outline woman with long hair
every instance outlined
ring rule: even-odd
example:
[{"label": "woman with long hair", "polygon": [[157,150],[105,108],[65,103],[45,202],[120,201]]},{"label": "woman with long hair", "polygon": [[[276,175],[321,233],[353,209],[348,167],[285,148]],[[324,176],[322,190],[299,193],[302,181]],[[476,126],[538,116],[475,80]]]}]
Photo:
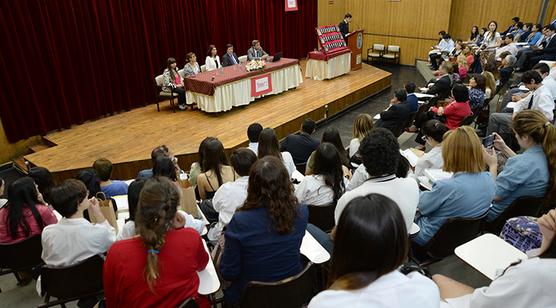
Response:
[{"label": "woman with long hair", "polygon": [[512,121],[512,127],[519,145],[524,150],[521,154],[517,154],[506,145],[504,141],[498,134],[494,134],[494,147],[509,158],[504,167],[503,171],[497,175],[497,155],[493,153],[487,153],[485,157],[491,173],[496,183],[496,192],[493,203],[489,211],[487,219],[491,221],[495,219],[516,199],[522,197],[546,197],[546,200],[553,200],[556,196],[556,129],[540,111],[534,110],[523,110],[515,115]]},{"label": "woman with long hair", "polygon": [[437,232],[447,219],[454,217],[471,218],[479,217],[487,212],[495,194],[495,184],[489,172],[484,171],[486,165],[481,141],[471,126],[461,126],[447,133],[444,137],[442,149],[442,156],[444,161],[443,170],[454,174],[448,179],[436,181],[431,190],[420,193],[418,208],[420,216],[416,217],[415,222],[420,228],[420,232],[411,238],[415,243],[421,246],[425,245]]},{"label": "woman with long hair", "polygon": [[[348,154],[343,145],[338,129],[332,127],[328,127],[323,133],[321,139],[321,143],[327,142],[333,144],[336,148],[340,156],[342,167],[343,173],[348,179],[351,178],[351,173],[349,169],[349,159]],[[307,162],[306,170],[305,174],[309,175],[313,174],[315,152],[313,152],[309,158]]]},{"label": "woman with long hair", "polygon": [[219,56],[218,57],[217,50],[215,46],[216,45],[209,45],[209,50],[208,48],[207,56],[205,62],[205,67],[206,71],[210,71],[215,70],[222,67]]},{"label": "woman with long hair", "polygon": [[300,204],[294,194],[294,190],[286,169],[280,159],[269,155],[258,160],[252,168],[249,176],[248,193],[244,205],[236,211],[225,232],[225,244],[221,264],[221,273],[223,278],[231,283],[230,287],[224,290],[226,300],[231,303],[238,303],[244,289],[249,281],[274,282],[298,274],[302,269],[299,249],[307,226],[308,216],[307,206]]},{"label": "woman with long hair", "polygon": [[483,48],[490,48],[499,47],[501,43],[501,36],[499,32],[497,32],[497,22],[493,20],[488,23],[488,30],[484,35],[484,37],[482,45]]},{"label": "woman with long hair", "polygon": [[556,243],[555,239],[556,223],[556,210],[552,209],[537,220],[542,234],[542,243],[538,257],[533,257],[513,264],[504,270],[501,276],[492,281],[489,286],[476,289],[442,275],[434,275],[433,279],[436,283],[440,291],[440,297],[452,307],[556,307],[556,298],[553,294],[553,287],[556,283]]},{"label": "woman with long hair", "polygon": [[336,147],[330,143],[325,142],[320,144],[315,152],[314,159],[314,164],[312,174],[305,177],[297,187],[295,193],[300,203],[317,206],[327,206],[336,203],[344,192],[348,183],[347,179],[343,176],[342,163],[341,159]]},{"label": "woman with long hair", "polygon": [[29,169],[29,175],[34,181],[40,193],[39,200],[42,196],[42,200],[47,204],[50,204],[50,192],[55,185],[52,175],[48,169],[43,167],[34,167]]},{"label": "woman with long hair", "polygon": [[357,116],[353,124],[353,137],[350,142],[349,149],[349,158],[351,159],[357,152],[359,148],[360,143],[367,134],[369,132],[373,129],[373,121],[372,117],[368,114],[364,113]]},{"label": "woman with long hair", "polygon": [[470,35],[469,41],[468,42],[470,43],[477,44],[479,39],[480,39],[480,35],[478,26],[474,25],[472,28]]},{"label": "woman with long hair", "polygon": [[197,178],[200,173],[202,173],[202,163],[204,159],[204,152],[205,146],[207,142],[213,139],[216,139],[213,137],[206,137],[200,144],[198,150],[198,160],[192,164],[190,168],[189,179],[191,186],[196,187],[197,185]]},{"label": "woman with long hair", "polygon": [[382,195],[373,193],[365,196],[358,197],[350,201],[340,216],[334,237],[334,249],[332,255],[329,280],[331,284],[328,290],[323,291],[313,298],[309,304],[309,308],[338,307],[349,305],[356,307],[439,307],[439,297],[438,290],[432,281],[417,272],[413,272],[405,275],[397,270],[407,258],[409,247],[406,225],[401,212],[395,202]]},{"label": "woman with long hair", "polygon": [[287,170],[291,179],[293,173],[296,169],[295,163],[294,163],[292,155],[288,151],[280,152],[280,145],[277,137],[274,130],[271,128],[266,128],[261,131],[259,136],[258,153],[258,159],[262,158],[266,156],[272,156],[276,157],[282,161]]},{"label": "woman with long hair", "polygon": [[483,107],[485,100],[486,81],[484,76],[479,74],[475,74],[470,77],[469,83],[469,101],[470,107],[472,111],[476,111]]},{"label": "woman with long hair", "polygon": [[163,83],[163,90],[168,91],[174,94],[174,93],[178,95],[178,105],[180,110],[186,110],[186,100],[184,84],[182,79],[179,73],[178,74],[176,59],[174,58],[167,58],[167,66],[163,73],[164,80]]},{"label": "woman with long hair", "polygon": [[235,173],[232,167],[230,166],[222,144],[217,138],[212,138],[205,143],[204,148],[204,152],[202,164],[202,173],[197,176],[197,185],[199,194],[201,199],[211,199],[218,188],[223,184],[229,182],[234,181],[236,177]]},{"label": "woman with long hair", "polygon": [[39,200],[39,192],[34,181],[31,177],[23,177],[12,182],[8,188],[8,201],[6,205],[0,209],[0,242],[5,244],[14,243],[35,235],[41,234],[45,226],[57,223],[57,219],[52,210]]},{"label": "woman with long hair", "polygon": [[156,177],[146,181],[141,191],[135,220],[137,232],[139,236],[114,243],[108,252],[104,267],[104,291],[108,307],[147,307],[151,306],[170,307],[178,306],[187,298],[194,298],[201,307],[210,307],[208,301],[198,295],[199,278],[197,272],[203,270],[209,261],[209,257],[202,240],[197,232],[190,228],[183,228],[183,222],[177,214],[177,208],[179,204],[179,192],[175,185],[168,179],[164,177]]}]

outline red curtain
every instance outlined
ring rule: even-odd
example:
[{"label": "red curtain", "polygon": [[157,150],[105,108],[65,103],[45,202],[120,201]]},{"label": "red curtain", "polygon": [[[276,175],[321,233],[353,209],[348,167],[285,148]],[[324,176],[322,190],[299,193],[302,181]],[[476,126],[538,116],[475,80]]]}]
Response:
[{"label": "red curtain", "polygon": [[0,0],[0,82],[2,86],[0,93],[0,114],[5,131],[10,142],[91,120],[101,116],[153,102],[155,98],[154,76],[162,73],[167,57],[177,58],[179,67],[183,67],[186,53],[192,51],[197,54],[199,63],[203,64],[209,44],[215,44],[223,55],[226,43],[233,43],[239,56],[246,53],[252,39],[259,39],[264,49],[271,54],[282,50],[285,57],[301,58],[316,47],[317,0],[298,1],[299,11],[285,13],[283,0],[71,0]]}]

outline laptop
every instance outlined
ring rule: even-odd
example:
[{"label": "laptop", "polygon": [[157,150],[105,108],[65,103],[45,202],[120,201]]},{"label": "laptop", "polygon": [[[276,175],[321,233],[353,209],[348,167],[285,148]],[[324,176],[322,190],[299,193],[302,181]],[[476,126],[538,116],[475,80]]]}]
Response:
[{"label": "laptop", "polygon": [[272,62],[278,62],[282,57],[282,52],[278,52],[276,53],[275,53],[272,59]]}]

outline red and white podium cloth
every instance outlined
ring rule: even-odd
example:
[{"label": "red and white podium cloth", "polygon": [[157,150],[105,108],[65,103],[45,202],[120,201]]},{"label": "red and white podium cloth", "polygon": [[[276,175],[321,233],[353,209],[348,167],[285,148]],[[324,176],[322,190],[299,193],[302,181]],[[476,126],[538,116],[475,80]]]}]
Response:
[{"label": "red and white podium cloth", "polygon": [[321,53],[323,52],[314,51],[309,53],[305,73],[305,77],[317,80],[331,79],[347,73],[351,70],[351,52],[348,48],[341,51],[329,54]]},{"label": "red and white podium cloth", "polygon": [[209,113],[223,112],[230,110],[234,107],[246,105],[258,98],[268,95],[277,94],[299,86],[304,81],[299,64],[299,60],[295,59],[282,58],[279,62],[267,62],[264,69],[250,72],[246,71],[245,66],[240,64],[226,67],[225,68],[201,73],[193,77],[185,78],[186,98],[188,104],[196,103],[199,109]]}]

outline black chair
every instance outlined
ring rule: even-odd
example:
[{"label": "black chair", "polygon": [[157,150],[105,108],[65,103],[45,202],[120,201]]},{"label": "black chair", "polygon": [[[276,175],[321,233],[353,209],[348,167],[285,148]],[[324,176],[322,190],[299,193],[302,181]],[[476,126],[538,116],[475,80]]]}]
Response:
[{"label": "black chair", "polygon": [[308,304],[314,294],[313,289],[313,270],[312,263],[308,262],[304,270],[300,273],[292,277],[287,278],[277,282],[267,283],[269,282],[259,282],[253,281],[248,283],[241,302],[241,308],[258,308],[262,307],[269,308],[278,308],[289,307],[293,308],[301,307]]},{"label": "black chair", "polygon": [[178,306],[178,308],[196,308],[200,307],[198,305],[193,298],[187,298],[183,303]]},{"label": "black chair", "polygon": [[421,265],[427,265],[442,259],[453,254],[456,247],[473,239],[482,232],[486,217],[486,213],[479,217],[473,218],[465,218],[457,217],[447,219],[434,236],[428,241],[426,245],[422,247],[415,245],[413,247],[420,256],[426,256],[425,260],[419,260]]},{"label": "black chair", "polygon": [[306,163],[296,164],[295,163],[296,168],[301,174],[305,175],[307,163],[305,162]]},{"label": "black chair", "polygon": [[324,206],[320,206],[308,205],[308,209],[309,213],[308,222],[318,227],[322,230],[328,233],[331,232],[335,225],[334,215],[336,204],[335,203],[328,205]]},{"label": "black chair", "polygon": [[528,197],[526,196],[518,198],[511,203],[494,221],[486,223],[486,231],[498,235],[501,231],[506,221],[511,218],[521,216],[527,216],[538,217],[543,207],[544,203],[544,198],[540,197]]},{"label": "black chair", "polygon": [[[101,295],[103,294],[103,265],[104,261],[101,256],[95,255],[74,265],[60,268],[53,268],[43,267],[41,271],[41,286],[42,292],[45,297],[45,303],[38,308],[49,307],[59,305],[65,308],[65,303],[76,300]],[[50,297],[56,297],[56,301],[50,302]]]},{"label": "black chair", "polygon": [[41,235],[36,235],[13,244],[0,244],[0,275],[4,275],[13,273],[19,283],[23,280],[18,273],[20,271],[30,270],[30,269],[41,266],[43,262],[41,258],[42,248],[41,239]]},{"label": "black chair", "polygon": [[460,126],[471,126],[473,123],[475,119],[476,115],[474,114],[473,114],[466,117],[461,121]]}]

